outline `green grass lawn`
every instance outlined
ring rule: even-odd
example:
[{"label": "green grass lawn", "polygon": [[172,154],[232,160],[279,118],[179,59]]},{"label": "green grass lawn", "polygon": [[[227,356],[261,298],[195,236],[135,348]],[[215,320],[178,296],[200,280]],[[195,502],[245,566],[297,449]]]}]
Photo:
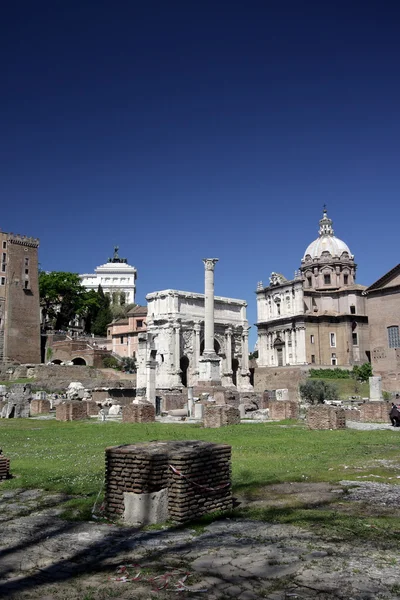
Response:
[{"label": "green grass lawn", "polygon": [[330,384],[334,384],[337,388],[339,393],[337,397],[341,400],[348,400],[349,397],[353,396],[357,396],[369,398],[369,382],[357,382],[353,379],[341,379],[319,378],[312,378],[309,380],[313,381],[319,379],[320,379]]},{"label": "green grass lawn", "polygon": [[[301,422],[289,421],[278,423],[244,424],[216,429],[204,429],[197,425],[143,424],[126,424],[118,422],[100,422],[92,420],[77,422],[60,422],[53,420],[14,419],[0,421],[0,445],[5,455],[11,459],[11,471],[14,478],[1,483],[1,489],[20,488],[39,488],[52,491],[61,491],[77,497],[70,505],[74,507],[76,517],[89,518],[91,507],[104,482],[105,447],[151,440],[202,440],[227,443],[232,446],[232,472],[234,493],[255,492],[263,486],[273,483],[302,481],[311,482],[335,482],[345,479],[370,478],[374,481],[398,483],[397,475],[400,471],[400,437],[395,431],[387,430],[365,431],[349,430],[325,431],[308,431]],[[254,511],[253,516],[284,521],[288,519],[289,511],[269,511],[263,515]],[[298,513],[290,512],[292,518],[300,523],[304,521],[303,506]],[[370,475],[380,475],[380,480]]]}]

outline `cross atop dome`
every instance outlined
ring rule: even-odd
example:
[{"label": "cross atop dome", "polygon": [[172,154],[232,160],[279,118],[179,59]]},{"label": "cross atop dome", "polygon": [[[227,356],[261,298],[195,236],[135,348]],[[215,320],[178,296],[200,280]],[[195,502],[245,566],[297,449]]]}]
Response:
[{"label": "cross atop dome", "polygon": [[332,227],[332,225],[333,221],[327,216],[327,211],[326,204],[324,204],[323,209],[323,216],[321,220],[320,218],[319,224],[320,226],[319,231],[319,235],[320,237],[325,235],[332,236],[334,235],[334,231]]}]

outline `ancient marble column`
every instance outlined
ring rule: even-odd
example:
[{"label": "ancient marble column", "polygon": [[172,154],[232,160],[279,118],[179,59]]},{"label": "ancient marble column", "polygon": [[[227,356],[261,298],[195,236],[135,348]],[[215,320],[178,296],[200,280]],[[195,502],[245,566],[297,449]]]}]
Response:
[{"label": "ancient marble column", "polygon": [[205,297],[204,308],[205,312],[204,325],[204,350],[199,362],[200,372],[200,379],[199,383],[210,385],[221,385],[220,364],[220,357],[216,355],[214,348],[214,269],[218,259],[214,258],[203,259],[205,267]]},{"label": "ancient marble column", "polygon": [[199,369],[200,347],[200,338],[201,326],[199,322],[194,323],[193,350],[193,359],[192,372],[194,376],[196,382],[198,377],[197,377]]}]

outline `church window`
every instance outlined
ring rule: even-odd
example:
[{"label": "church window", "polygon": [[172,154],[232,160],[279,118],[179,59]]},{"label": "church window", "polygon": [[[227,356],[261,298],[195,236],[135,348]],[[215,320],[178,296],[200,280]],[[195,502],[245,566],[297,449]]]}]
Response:
[{"label": "church window", "polygon": [[281,313],[281,307],[280,302],[277,302],[276,304],[277,310],[277,314],[280,315]]},{"label": "church window", "polygon": [[350,313],[352,314],[356,314],[356,309],[355,305],[351,305],[350,308]]},{"label": "church window", "polygon": [[336,337],[335,333],[330,333],[330,346],[332,347],[336,347]]},{"label": "church window", "polygon": [[388,340],[389,348],[400,348],[400,344],[399,327],[397,326],[391,326],[387,328],[388,332]]},{"label": "church window", "polygon": [[311,363],[315,364],[313,363],[317,362],[315,360],[315,355],[311,355]]},{"label": "church window", "polygon": [[348,283],[348,274],[344,274],[344,284],[347,285]]},{"label": "church window", "polygon": [[331,282],[331,278],[330,274],[324,274],[324,284],[330,284]]},{"label": "church window", "polygon": [[332,353],[331,358],[331,362],[332,366],[338,365],[337,364],[337,358],[335,353]]},{"label": "church window", "polygon": [[354,346],[358,346],[358,334],[355,332],[353,332],[352,335],[352,342]]}]

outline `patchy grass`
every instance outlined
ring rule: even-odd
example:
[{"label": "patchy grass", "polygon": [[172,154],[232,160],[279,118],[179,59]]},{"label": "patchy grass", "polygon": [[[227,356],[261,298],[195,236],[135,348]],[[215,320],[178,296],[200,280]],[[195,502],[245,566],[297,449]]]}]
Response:
[{"label": "patchy grass", "polygon": [[339,395],[338,399],[343,400],[348,400],[352,396],[369,397],[369,382],[358,382],[354,379],[343,379],[321,378],[313,378],[310,380],[320,380],[333,384],[337,387]]},{"label": "patchy grass", "polygon": [[[105,447],[135,442],[157,440],[203,440],[228,443],[232,446],[232,472],[234,493],[254,494],[271,484],[290,482],[337,482],[344,479],[357,481],[360,477],[374,481],[398,483],[400,479],[399,436],[392,430],[362,431],[357,430],[308,431],[301,422],[289,421],[278,423],[246,424],[218,429],[204,429],[197,425],[149,424],[129,424],[97,421],[65,422],[25,419],[0,420],[0,444],[5,455],[11,459],[11,471],[14,478],[1,483],[2,489],[21,488],[35,488],[62,492],[75,497],[65,503],[66,517],[78,519],[89,519],[96,497],[101,501],[104,475]],[[378,518],[362,512],[355,514],[346,513],[332,502],[324,507],[308,507],[301,503],[276,507],[241,507],[232,514],[265,520],[302,525],[335,532],[343,539],[346,535],[373,537],[399,537],[399,531],[388,514]]]},{"label": "patchy grass", "polygon": [[0,381],[0,385],[10,386],[14,384],[23,383],[32,383],[34,380],[34,378],[18,378],[18,379],[2,381]]}]

